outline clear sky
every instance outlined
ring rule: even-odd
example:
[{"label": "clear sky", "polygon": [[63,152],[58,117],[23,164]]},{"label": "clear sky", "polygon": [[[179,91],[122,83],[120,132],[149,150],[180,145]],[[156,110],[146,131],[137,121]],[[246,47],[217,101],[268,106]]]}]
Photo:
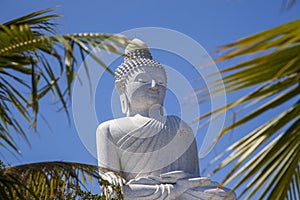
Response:
[{"label": "clear sky", "polygon": [[[58,20],[59,26],[59,33],[83,33],[88,32],[111,33],[119,33],[130,29],[142,27],[160,27],[172,29],[185,34],[201,44],[212,57],[217,57],[215,50],[218,46],[229,43],[246,36],[293,20],[300,17],[299,10],[300,5],[298,1],[289,11],[282,8],[283,0],[267,0],[263,1],[255,0],[202,0],[184,1],[166,0],[162,1],[156,0],[131,0],[123,1],[119,0],[103,1],[99,0],[79,1],[66,1],[51,0],[43,1],[33,0],[29,1],[1,0],[0,7],[1,12],[0,23],[10,20],[28,13],[47,8],[56,8],[55,13],[61,14],[62,18]],[[48,125],[39,118],[38,134],[30,133],[29,137],[31,144],[30,148],[22,138],[16,138],[23,156],[16,158],[6,152],[2,160],[12,165],[34,162],[49,161],[70,161],[97,164],[96,159],[86,150],[77,133],[73,120],[69,124],[63,112],[57,112],[58,108],[51,100],[50,96],[43,100],[40,107],[40,111],[47,120]],[[100,111],[102,104],[97,104],[96,108],[99,121],[107,120],[110,116]],[[213,156],[211,155],[201,161],[201,166],[206,165]],[[112,85],[105,88],[109,91],[113,84],[111,76],[104,84]],[[232,141],[240,136],[233,136],[226,139],[227,146]],[[251,130],[251,125],[238,130],[242,133]],[[215,153],[220,152],[225,145],[216,146]],[[221,68],[228,66],[231,62],[217,64]],[[158,58],[164,57],[159,52],[155,52]],[[220,181],[222,176],[215,176],[215,180]],[[99,91],[95,99],[100,101]],[[231,100],[236,96],[226,96]],[[170,63],[176,65],[175,61]],[[197,138],[198,142],[202,138]]]}]

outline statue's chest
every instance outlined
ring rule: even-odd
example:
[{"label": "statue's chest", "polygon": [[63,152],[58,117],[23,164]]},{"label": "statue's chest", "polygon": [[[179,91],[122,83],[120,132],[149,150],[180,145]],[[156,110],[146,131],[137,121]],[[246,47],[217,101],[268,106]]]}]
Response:
[{"label": "statue's chest", "polygon": [[143,126],[132,130],[124,135],[124,136],[117,141],[117,145],[118,145],[121,151],[124,151],[136,153],[144,153],[156,151],[163,148],[171,142],[175,137],[175,136],[181,132],[179,125],[173,123],[167,122],[163,124],[155,122],[149,122]]},{"label": "statue's chest", "polygon": [[187,129],[180,127],[180,123],[174,120],[169,120],[161,127],[156,123],[149,123],[142,127],[130,131],[122,137],[117,142],[120,160],[121,169],[125,172],[140,174],[150,174],[163,171],[183,169],[182,158],[183,153],[189,148],[193,141],[193,134],[189,134]]},{"label": "statue's chest", "polygon": [[139,174],[142,176],[149,174],[157,173],[166,172],[174,170],[184,169],[184,160],[179,158],[189,157],[191,155],[182,156],[191,143],[191,140],[186,137],[181,130],[176,130],[177,132],[168,131],[171,129],[166,129],[150,137],[129,137],[120,144],[119,152],[120,162],[121,167],[124,172],[129,172],[135,174]]}]

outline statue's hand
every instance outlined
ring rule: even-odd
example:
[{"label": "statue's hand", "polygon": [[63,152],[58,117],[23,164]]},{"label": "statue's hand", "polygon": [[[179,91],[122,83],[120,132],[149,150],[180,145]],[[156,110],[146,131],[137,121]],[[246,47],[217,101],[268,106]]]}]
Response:
[{"label": "statue's hand", "polygon": [[181,171],[174,171],[166,173],[159,175],[161,176],[148,176],[148,178],[153,180],[158,181],[161,183],[175,184],[178,180],[182,179],[186,178],[185,179],[189,178],[194,177],[192,174]]},{"label": "statue's hand", "polygon": [[137,179],[133,179],[128,182],[127,184],[137,184],[150,185],[154,185],[162,183],[158,180],[159,178],[160,177],[156,177],[152,176],[154,177],[142,177]]},{"label": "statue's hand", "polygon": [[166,173],[159,175],[161,176],[156,176],[150,175],[146,177],[142,177],[135,179],[130,180],[128,183],[129,184],[143,184],[147,185],[166,184],[175,184],[178,180],[186,178],[184,179],[187,179],[192,177],[194,176],[190,174],[182,171],[174,171]]},{"label": "statue's hand", "polygon": [[173,191],[172,198],[170,199],[175,199],[182,195],[184,192],[190,189],[196,188],[204,184],[207,180],[206,178],[199,177],[197,178],[185,178],[178,180],[177,181],[173,186]]}]

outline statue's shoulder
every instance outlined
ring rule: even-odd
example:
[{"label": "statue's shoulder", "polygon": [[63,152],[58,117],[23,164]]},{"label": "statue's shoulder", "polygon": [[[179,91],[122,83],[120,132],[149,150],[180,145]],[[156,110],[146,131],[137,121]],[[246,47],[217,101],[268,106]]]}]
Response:
[{"label": "statue's shoulder", "polygon": [[114,138],[114,140],[116,140],[121,137],[126,133],[132,130],[135,127],[132,127],[134,123],[130,117],[120,117],[122,118],[118,118],[110,120],[103,122],[99,125],[97,129],[97,133],[98,135],[102,135],[110,138]]},{"label": "statue's shoulder", "polygon": [[121,117],[123,118],[119,118],[113,119],[100,123],[97,129],[98,130],[104,132],[112,132],[109,130],[114,129],[125,124],[126,124],[127,120],[128,122],[128,117]]},{"label": "statue's shoulder", "polygon": [[184,120],[179,117],[175,115],[168,115],[167,118],[168,120],[176,123],[181,125],[183,129],[184,128],[190,128],[190,127]]},{"label": "statue's shoulder", "polygon": [[98,127],[104,127],[108,126],[113,123],[115,122],[113,121],[115,121],[121,118],[116,118],[118,119],[113,119],[105,121],[100,123]]}]

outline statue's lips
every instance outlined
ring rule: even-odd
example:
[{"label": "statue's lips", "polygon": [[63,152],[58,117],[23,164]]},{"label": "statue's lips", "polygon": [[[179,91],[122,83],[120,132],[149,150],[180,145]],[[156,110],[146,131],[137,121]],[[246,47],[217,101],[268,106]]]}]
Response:
[{"label": "statue's lips", "polygon": [[148,90],[147,93],[149,96],[158,96],[159,94],[159,92],[158,91]]}]

